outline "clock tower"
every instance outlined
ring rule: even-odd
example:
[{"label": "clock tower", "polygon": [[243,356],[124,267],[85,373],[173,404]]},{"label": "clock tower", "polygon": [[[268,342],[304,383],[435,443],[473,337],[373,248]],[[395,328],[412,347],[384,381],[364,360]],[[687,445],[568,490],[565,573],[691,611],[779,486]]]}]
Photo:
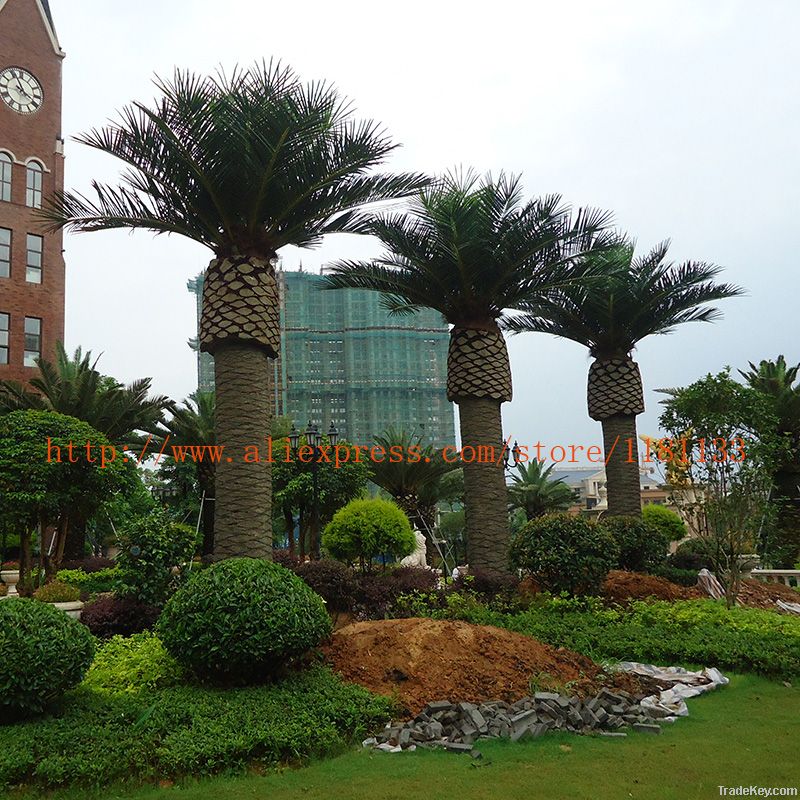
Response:
[{"label": "clock tower", "polygon": [[0,0],[0,379],[27,381],[38,373],[34,362],[40,355],[50,360],[54,358],[57,342],[63,340],[64,327],[65,277],[61,232],[47,234],[35,213],[53,192],[64,190],[64,159],[61,126],[62,66],[64,54],[59,45],[48,0]]}]

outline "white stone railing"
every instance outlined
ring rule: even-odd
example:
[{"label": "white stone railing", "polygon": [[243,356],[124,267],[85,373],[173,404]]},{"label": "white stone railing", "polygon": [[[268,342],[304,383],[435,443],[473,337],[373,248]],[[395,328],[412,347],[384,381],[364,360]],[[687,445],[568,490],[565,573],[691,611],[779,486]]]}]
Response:
[{"label": "white stone railing", "polygon": [[754,569],[751,574],[753,578],[769,583],[781,583],[787,586],[794,587],[800,587],[800,570],[783,570],[761,569]]}]

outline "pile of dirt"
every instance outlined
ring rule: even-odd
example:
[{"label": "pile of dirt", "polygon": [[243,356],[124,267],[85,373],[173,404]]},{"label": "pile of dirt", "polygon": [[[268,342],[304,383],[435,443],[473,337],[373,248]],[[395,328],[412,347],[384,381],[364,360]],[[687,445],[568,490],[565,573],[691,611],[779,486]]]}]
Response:
[{"label": "pile of dirt", "polygon": [[778,583],[767,583],[753,579],[742,582],[738,598],[742,604],[749,607],[780,611],[775,601],[780,600],[791,603],[800,603],[800,593],[788,586]]},{"label": "pile of dirt", "polygon": [[630,600],[653,598],[670,601],[704,598],[705,595],[697,588],[678,585],[660,577],[639,573],[617,570],[609,572],[602,586],[601,593],[606,599],[619,603],[624,603]]},{"label": "pile of dirt", "polygon": [[529,637],[506,630],[454,621],[410,618],[359,622],[337,630],[322,651],[329,663],[346,681],[358,684],[374,692],[394,697],[410,717],[419,713],[428,702],[439,700],[480,703],[492,700],[517,701],[537,691],[552,691],[584,697],[595,695],[603,686],[624,690],[639,698],[660,687],[645,679],[626,673],[604,674],[599,666],[586,657],[562,648],[553,648]]}]

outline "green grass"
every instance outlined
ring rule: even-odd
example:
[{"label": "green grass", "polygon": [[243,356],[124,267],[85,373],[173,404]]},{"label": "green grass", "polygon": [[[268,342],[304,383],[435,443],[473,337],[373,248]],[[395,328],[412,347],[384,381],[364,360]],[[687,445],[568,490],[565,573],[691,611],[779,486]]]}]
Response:
[{"label": "green grass", "polygon": [[631,797],[640,800],[701,800],[720,797],[718,786],[800,786],[800,773],[797,768],[800,749],[800,689],[754,676],[733,676],[730,686],[690,701],[690,716],[664,728],[662,735],[631,734],[622,740],[554,734],[524,743],[492,742],[479,743],[484,759],[475,763],[468,757],[436,752],[389,754],[356,751],[302,768],[240,778],[216,778],[169,788],[147,788],[135,790],[74,791],[47,795],[55,800],[218,800],[286,800],[298,798],[309,800],[438,800],[447,796],[461,800],[546,798],[550,800],[618,800]]}]

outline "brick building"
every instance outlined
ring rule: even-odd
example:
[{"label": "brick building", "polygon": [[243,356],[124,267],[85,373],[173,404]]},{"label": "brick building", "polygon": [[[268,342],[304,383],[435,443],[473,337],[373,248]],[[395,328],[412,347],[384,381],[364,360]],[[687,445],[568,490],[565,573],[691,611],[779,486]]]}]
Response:
[{"label": "brick building", "polygon": [[61,131],[62,65],[64,55],[57,38],[48,0],[0,0],[0,379],[28,380],[36,374],[35,359],[41,355],[53,359],[57,340],[63,340],[65,276],[61,233],[45,233],[34,212],[54,191],[63,189],[64,161]]}]

